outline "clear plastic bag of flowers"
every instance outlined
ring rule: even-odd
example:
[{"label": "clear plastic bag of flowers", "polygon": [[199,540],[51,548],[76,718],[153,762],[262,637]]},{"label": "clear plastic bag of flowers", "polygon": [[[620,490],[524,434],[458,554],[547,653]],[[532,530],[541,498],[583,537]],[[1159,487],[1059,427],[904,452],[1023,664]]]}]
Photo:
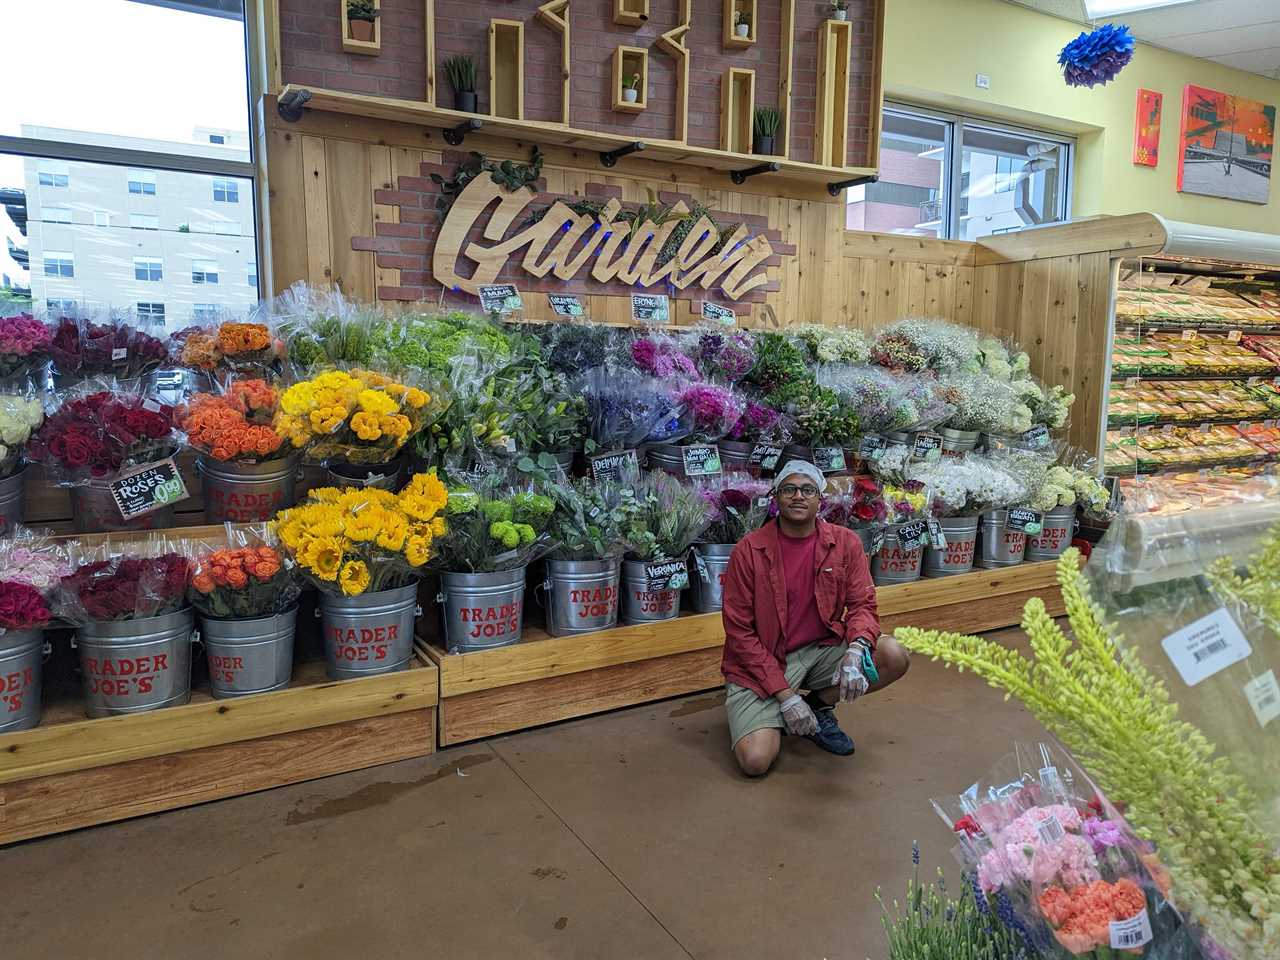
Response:
[{"label": "clear plastic bag of flowers", "polygon": [[255,378],[270,378],[284,357],[285,344],[275,331],[276,321],[266,310],[258,310],[249,318],[223,317],[211,322],[191,325],[171,334],[170,349],[174,362],[181,367],[223,379],[229,373]]},{"label": "clear plastic bag of flowers", "polygon": [[637,371],[662,381],[697,379],[700,374],[694,360],[685,351],[678,337],[653,327],[637,333],[630,345],[631,360]]},{"label": "clear plastic bag of flowers", "polygon": [[899,377],[906,394],[900,412],[902,419],[911,418],[909,423],[904,429],[919,431],[933,429],[954,416],[955,408],[948,400],[944,391],[935,377],[930,372],[914,375],[904,374]]},{"label": "clear plastic bag of flowers", "polygon": [[437,554],[431,566],[442,572],[495,572],[523,567],[546,554],[554,545],[549,529],[557,502],[540,482],[513,480],[497,473],[469,484],[450,486],[445,510],[446,532],[437,541]]},{"label": "clear plastic bag of flowers", "polygon": [[848,403],[856,414],[861,431],[865,434],[879,434],[910,429],[920,421],[919,405],[929,396],[921,394],[918,381],[901,377],[881,367],[866,364],[856,365],[838,363],[821,365],[814,371],[817,384],[833,391],[844,401]]},{"label": "clear plastic bag of flowers", "polygon": [[677,392],[677,401],[687,412],[692,421],[690,431],[685,438],[690,442],[704,444],[714,443],[727,436],[746,411],[747,405],[742,396],[733,388],[705,381],[700,381],[687,384]]},{"label": "clear plastic bag of flowers", "polygon": [[383,315],[377,307],[350,300],[337,288],[317,289],[300,280],[273,300],[261,306],[253,319],[274,327],[283,341],[289,362],[297,374],[305,377],[313,367],[347,364],[364,365],[372,362],[374,350],[373,336],[375,328],[383,322]]},{"label": "clear plastic bag of flowers", "polygon": [[420,577],[447,530],[445,507],[448,497],[444,484],[433,472],[415,474],[399,493],[372,488],[312,488],[303,504],[279,512],[274,522],[275,536],[296,565],[299,575],[324,593],[352,596],[406,586]]},{"label": "clear plastic bag of flowers", "polygon": [[803,347],[806,352],[808,361],[813,365],[832,364],[842,364],[859,365],[870,361],[871,347],[869,339],[864,331],[853,327],[841,326],[830,326],[810,323],[787,329]]},{"label": "clear plastic bag of flowers", "polygon": [[980,348],[978,332],[972,328],[937,319],[913,318],[896,321],[878,331],[871,347],[871,356],[876,363],[890,369],[916,372],[928,369],[940,374],[978,369]]},{"label": "clear plastic bag of flowers", "polygon": [[91,481],[112,479],[132,467],[156,462],[177,453],[184,441],[183,435],[174,428],[175,409],[169,405],[149,397],[137,380],[130,383],[95,378],[81,382],[63,392],[61,405],[46,415],[44,421],[27,442],[27,459],[42,464],[49,479],[59,486],[83,486]]},{"label": "clear plastic bag of flowers", "polygon": [[720,475],[708,484],[699,486],[700,492],[708,507],[708,525],[698,538],[703,542],[714,544],[735,544],[762,525],[770,516],[773,503],[771,482],[753,477],[748,473],[733,472]]},{"label": "clear plastic bag of flowers", "polygon": [[76,625],[98,622],[147,618],[172,613],[185,607],[193,547],[189,541],[156,533],[142,539],[119,540],[107,537],[98,543],[88,544],[83,541],[71,541],[66,545],[69,570],[56,589],[54,609],[58,618]]},{"label": "clear plastic bag of flowers", "polygon": [[626,532],[628,558],[650,562],[684,557],[692,544],[701,537],[711,521],[710,509],[700,490],[661,471],[652,471],[635,486],[635,493],[638,509]]},{"label": "clear plastic bag of flowers", "polygon": [[565,374],[550,369],[536,353],[514,365],[509,376],[500,376],[498,390],[500,398],[510,413],[509,434],[514,441],[515,454],[521,457],[546,452],[554,455],[574,453],[582,449],[585,438],[587,401],[572,388]]},{"label": "clear plastic bag of flowers", "polygon": [[842,399],[837,392],[818,383],[810,376],[806,375],[776,387],[767,395],[766,402],[783,413],[794,442],[812,447],[849,446],[860,433],[861,425],[853,404]]},{"label": "clear plastic bag of flowers", "polygon": [[283,548],[272,524],[236,524],[226,523],[220,535],[193,540],[188,596],[192,606],[204,617],[219,619],[244,619],[265,617],[291,610],[297,603],[303,586],[293,563]]},{"label": "clear plastic bag of flowers", "polygon": [[1100,480],[1096,460],[1078,448],[1064,448],[1057,458],[1059,462],[1048,469],[1044,482],[1029,503],[1032,509],[1044,512],[1076,505],[1087,516],[1102,521],[1109,521],[1115,515],[1110,509],[1110,493]]},{"label": "clear plastic bag of flowers", "polygon": [[1025,389],[1025,395],[1031,411],[1032,424],[1042,426],[1051,431],[1063,430],[1070,425],[1070,410],[1076,398],[1067,388],[1060,385],[1049,385],[1032,376],[1027,378],[1036,389],[1032,394],[1029,389]]},{"label": "clear plastic bag of flowers", "polygon": [[871,476],[861,474],[854,477],[846,490],[824,495],[819,511],[819,517],[827,522],[855,530],[874,530],[884,525],[888,520],[889,510],[884,495],[883,485]]},{"label": "clear plastic bag of flowers", "polygon": [[982,335],[979,339],[978,363],[981,370],[996,379],[1007,382],[1030,377],[1030,356],[1011,339],[1004,339]]},{"label": "clear plastic bag of flowers", "polygon": [[631,366],[631,345],[636,335],[630,328],[613,326],[578,320],[547,323],[539,329],[543,355],[553,369],[572,377],[587,369],[603,367],[613,370]]},{"label": "clear plastic bag of flowers", "polygon": [[962,459],[946,457],[933,461],[908,463],[904,469],[906,479],[922,483],[930,490],[932,514],[936,517],[970,516],[1025,503],[1027,495],[1026,485],[998,462],[982,455],[968,454]]},{"label": "clear plastic bag of flowers", "polygon": [[280,402],[283,385],[256,378],[225,377],[214,384],[213,391],[193,394],[176,410],[175,419],[193,450],[223,462],[257,463],[285,458],[299,451],[292,442],[300,436],[296,431],[286,436],[277,430],[277,424],[282,422]]},{"label": "clear plastic bag of flowers", "polygon": [[89,313],[77,310],[59,313],[56,319],[51,318],[51,334],[50,350],[56,373],[65,378],[107,377],[122,380],[132,380],[145,376],[169,361],[167,338],[162,321],[128,315]]},{"label": "clear plastic bag of flowers", "polygon": [[509,362],[512,355],[511,338],[503,327],[487,315],[458,308],[427,309],[419,304],[388,314],[384,321],[374,324],[374,351],[392,369],[406,368],[424,373],[434,380],[449,379],[458,356],[468,356],[481,376],[491,375]]},{"label": "clear plastic bag of flowers", "polygon": [[621,557],[626,550],[625,533],[638,509],[634,486],[640,476],[636,473],[619,481],[558,478],[547,485],[546,493],[556,504],[548,525],[548,532],[552,545],[549,556],[561,560],[595,560]]},{"label": "clear plastic bag of flowers", "polygon": [[436,468],[442,477],[450,480],[502,470],[518,451],[516,441],[512,434],[514,415],[509,398],[502,391],[511,389],[511,381],[502,383],[488,372],[488,365],[471,349],[456,355],[451,375],[440,391],[430,395],[440,403],[432,403],[426,429],[418,434],[415,445],[419,458]]},{"label": "clear plastic bag of flowers", "polygon": [[46,395],[38,392],[30,382],[12,380],[5,384],[0,384],[0,478],[8,478],[24,467],[26,444],[43,423],[45,418],[44,404]]},{"label": "clear plastic bag of flowers", "polygon": [[282,392],[272,428],[310,461],[332,465],[381,466],[395,460],[418,433],[426,427],[433,410],[433,396],[419,386],[416,377],[407,373],[394,376],[360,367],[331,368],[295,382]]},{"label": "clear plastic bag of flowers", "polygon": [[671,397],[671,388],[655,378],[632,371],[615,371],[603,366],[587,370],[575,381],[574,389],[586,399],[587,410],[588,453],[631,449],[646,441],[675,442],[687,436],[692,426],[692,414]]},{"label": "clear plastic bag of flowers", "polygon": [[0,540],[0,598],[0,632],[44,629],[54,616],[55,596],[63,578],[70,573],[65,547],[47,536],[19,525],[5,538]]},{"label": "clear plastic bag of flowers", "polygon": [[9,314],[0,314],[0,383],[16,380],[42,381],[46,365],[50,359],[53,335],[51,329],[27,311]]},{"label": "clear plastic bag of flowers", "polygon": [[756,358],[754,338],[750,332],[743,330],[728,330],[721,326],[703,323],[685,333],[681,337],[684,352],[693,359],[700,376],[711,382],[721,384],[733,384],[742,381],[750,372]]},{"label": "clear plastic bag of flowers", "polygon": [[789,425],[781,412],[758,399],[758,392],[744,395],[744,408],[738,420],[730,429],[723,439],[738,442],[757,444],[763,443],[784,447],[790,440],[791,435]]}]

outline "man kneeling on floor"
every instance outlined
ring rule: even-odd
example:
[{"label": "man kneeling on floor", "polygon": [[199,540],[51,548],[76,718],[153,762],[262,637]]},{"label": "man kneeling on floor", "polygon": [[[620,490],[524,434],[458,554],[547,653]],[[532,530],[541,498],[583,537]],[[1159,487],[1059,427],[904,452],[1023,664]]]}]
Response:
[{"label": "man kneeling on floor", "polygon": [[891,637],[880,637],[875,591],[862,543],[851,530],[816,519],[827,480],[813,464],[792,459],[779,471],[774,491],[779,516],[741,540],[733,550],[724,579],[722,614],[726,638],[721,669],[727,681],[726,708],[735,759],[748,776],[765,775],[780,751],[781,731],[807,738],[825,750],[844,757],[855,753],[854,741],[838,726],[833,705],[885,688],[907,673],[908,653]]}]

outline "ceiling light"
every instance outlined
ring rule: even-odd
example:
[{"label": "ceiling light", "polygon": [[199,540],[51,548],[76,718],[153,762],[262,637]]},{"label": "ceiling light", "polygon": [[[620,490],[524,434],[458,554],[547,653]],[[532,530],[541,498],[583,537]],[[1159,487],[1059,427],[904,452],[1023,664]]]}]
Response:
[{"label": "ceiling light", "polygon": [[1086,17],[1091,20],[1150,10],[1193,2],[1193,0],[1082,0]]}]

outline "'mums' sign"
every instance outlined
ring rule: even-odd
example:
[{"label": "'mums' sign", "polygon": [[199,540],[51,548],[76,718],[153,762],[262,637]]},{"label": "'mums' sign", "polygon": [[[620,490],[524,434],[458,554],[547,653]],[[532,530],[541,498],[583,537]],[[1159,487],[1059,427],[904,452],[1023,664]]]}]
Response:
[{"label": "'mums' sign", "polygon": [[[725,238],[710,217],[703,215],[688,227],[689,208],[681,201],[673,205],[662,223],[617,221],[623,205],[615,198],[588,213],[575,212],[564,200],[556,200],[540,218],[531,221],[527,213],[535,195],[527,190],[509,192],[486,175],[474,178],[452,204],[436,239],[432,265],[435,280],[444,286],[477,294],[480,285],[493,283],[511,258],[520,256],[518,270],[537,279],[551,275],[563,282],[582,277],[640,287],[669,285],[679,291],[695,286],[708,290],[719,287],[726,299],[739,300],[751,291],[768,284],[765,267],[775,253],[768,239],[740,224]],[[494,207],[482,230],[476,229],[489,207]],[[458,271],[469,261],[475,266],[466,276]],[[672,250],[672,236],[683,237]]]}]

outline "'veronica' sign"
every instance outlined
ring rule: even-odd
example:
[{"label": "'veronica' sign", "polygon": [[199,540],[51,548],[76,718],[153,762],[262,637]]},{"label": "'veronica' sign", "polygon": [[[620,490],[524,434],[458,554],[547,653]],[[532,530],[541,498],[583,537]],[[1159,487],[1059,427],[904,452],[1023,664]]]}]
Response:
[{"label": "'veronica' sign", "polygon": [[[556,201],[541,219],[507,237],[507,233],[535,197],[529,190],[508,192],[486,175],[474,178],[454,201],[438,234],[433,261],[434,278],[446,287],[477,294],[481,285],[492,284],[510,258],[524,252],[519,268],[536,278],[551,275],[566,282],[585,270],[597,282],[613,281],[643,287],[666,283],[680,290],[696,285],[708,290],[717,286],[733,301],[768,282],[763,264],[774,254],[767,237],[750,235],[746,225],[739,225],[723,244],[716,226],[708,216],[699,217],[668,261],[658,265],[659,254],[689,211],[681,201],[674,205],[671,218],[662,224],[645,223],[633,232],[630,222],[615,223],[622,208],[619,201],[611,198],[598,215],[576,214],[562,201]],[[497,203],[479,241],[467,240],[486,209]],[[469,278],[457,274],[460,254],[477,265]]]}]

